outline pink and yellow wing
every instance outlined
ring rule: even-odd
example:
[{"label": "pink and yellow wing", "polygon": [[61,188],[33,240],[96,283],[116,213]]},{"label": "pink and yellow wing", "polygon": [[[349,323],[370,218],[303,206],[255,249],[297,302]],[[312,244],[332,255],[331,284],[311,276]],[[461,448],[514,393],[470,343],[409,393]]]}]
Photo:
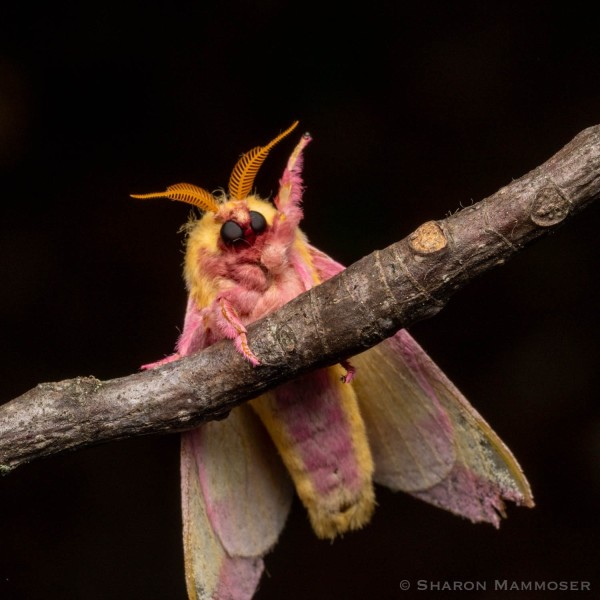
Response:
[{"label": "pink and yellow wing", "polygon": [[[293,492],[291,481],[272,443],[259,419],[247,404],[232,410],[226,419],[205,424],[181,435],[181,484],[186,584],[190,600],[248,600],[254,595],[264,567],[262,558],[276,543],[290,509]],[[189,299],[183,331],[178,341],[176,354],[145,367],[151,368],[204,348],[208,343],[202,312],[197,309],[194,301]]]},{"label": "pink and yellow wing", "polygon": [[365,420],[376,467],[374,480],[394,490],[402,490],[430,503],[476,522],[483,521],[499,526],[500,515],[504,516],[504,499],[520,505],[533,506],[533,500],[529,484],[514,456],[486,422],[405,330],[400,330],[396,335],[368,351],[351,359],[358,371],[354,383],[362,413]]},{"label": "pink and yellow wing", "polygon": [[182,435],[181,459],[182,495],[186,581],[189,598],[195,600],[214,600],[219,599],[242,600],[251,598],[257,588],[263,569],[262,558],[275,544],[283,527],[291,505],[292,489],[291,481],[261,423],[249,406],[242,406],[233,410],[225,420],[211,422]]},{"label": "pink and yellow wing", "polygon": [[[529,484],[514,456],[486,422],[405,330],[401,330],[396,335],[375,347],[350,359],[357,372],[353,382],[366,426],[375,465],[374,481],[392,489],[405,491],[423,500],[475,521],[487,521],[497,526],[506,499],[525,506],[534,506]],[[344,267],[320,251],[310,247],[312,261],[323,281],[340,272]]]}]

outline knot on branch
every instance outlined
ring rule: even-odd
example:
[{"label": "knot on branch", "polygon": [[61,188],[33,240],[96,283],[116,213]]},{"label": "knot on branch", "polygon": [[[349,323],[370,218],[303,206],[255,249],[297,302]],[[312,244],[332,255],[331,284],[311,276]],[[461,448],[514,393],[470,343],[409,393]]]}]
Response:
[{"label": "knot on branch", "polygon": [[557,224],[564,220],[568,216],[570,208],[570,204],[568,199],[564,197],[556,186],[550,185],[539,190],[534,199],[531,210],[530,217],[533,223],[541,227],[549,227]]},{"label": "knot on branch", "polygon": [[434,221],[428,221],[417,228],[409,237],[409,246],[416,254],[427,255],[439,252],[445,249],[448,243],[445,235],[440,226]]}]

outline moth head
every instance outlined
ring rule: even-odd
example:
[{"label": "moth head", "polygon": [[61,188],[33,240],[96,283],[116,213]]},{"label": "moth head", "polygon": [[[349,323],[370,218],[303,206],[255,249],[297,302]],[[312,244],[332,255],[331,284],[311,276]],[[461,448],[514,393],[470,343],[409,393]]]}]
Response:
[{"label": "moth head", "polygon": [[226,200],[221,204],[217,213],[204,215],[198,224],[198,228],[212,231],[209,236],[216,240],[216,246],[224,251],[231,250],[242,250],[254,246],[270,228],[276,215],[276,209],[271,203],[264,200],[255,195],[250,195],[241,200]]},{"label": "moth head", "polygon": [[258,146],[243,154],[236,164],[230,177],[228,189],[229,193],[219,197],[200,187],[187,183],[180,183],[168,187],[166,191],[131,196],[138,199],[165,198],[190,204],[201,210],[204,214],[199,223],[219,225],[219,236],[220,244],[226,247],[237,248],[250,245],[267,230],[276,211],[272,205],[261,200],[251,193],[258,170],[273,147],[296,128],[299,121],[295,121],[292,125],[264,146]]}]

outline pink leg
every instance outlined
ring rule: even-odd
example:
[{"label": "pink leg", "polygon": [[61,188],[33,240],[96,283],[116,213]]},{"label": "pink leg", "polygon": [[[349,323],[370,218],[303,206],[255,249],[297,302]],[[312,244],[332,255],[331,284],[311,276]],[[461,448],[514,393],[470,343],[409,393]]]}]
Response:
[{"label": "pink leg", "polygon": [[254,366],[260,365],[260,361],[251,350],[248,343],[246,334],[247,330],[239,318],[234,308],[229,301],[224,298],[217,299],[219,306],[219,317],[218,322],[227,338],[234,340],[235,345],[239,352]]},{"label": "pink leg", "polygon": [[343,383],[350,383],[353,379],[356,373],[356,369],[348,360],[344,360],[339,364],[346,370],[346,374],[342,378]]},{"label": "pink leg", "polygon": [[155,362],[142,365],[140,368],[143,370],[149,370],[163,365],[172,362],[181,358],[181,354],[175,353]]}]

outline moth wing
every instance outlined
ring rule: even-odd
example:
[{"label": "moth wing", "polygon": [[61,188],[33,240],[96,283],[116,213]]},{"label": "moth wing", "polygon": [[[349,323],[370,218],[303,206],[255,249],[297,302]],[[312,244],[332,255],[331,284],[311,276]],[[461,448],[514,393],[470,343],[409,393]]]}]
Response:
[{"label": "moth wing", "polygon": [[351,359],[357,369],[357,375],[353,381],[366,425],[375,462],[375,481],[395,490],[402,490],[430,503],[476,522],[487,521],[498,527],[506,499],[527,506],[534,506],[529,484],[514,456],[486,422],[406,331],[401,329],[394,337]]},{"label": "moth wing", "polygon": [[307,244],[311,260],[314,267],[317,272],[320,281],[324,281],[332,277],[345,269],[345,266],[339,263],[317,248],[309,244]]},{"label": "moth wing", "polygon": [[239,406],[225,420],[211,422],[182,435],[181,461],[185,567],[188,594],[191,599],[210,600],[225,598],[240,600],[252,598],[264,567],[262,558],[274,545],[284,525],[292,501],[292,485],[271,441],[258,418],[249,406]]},{"label": "moth wing", "polygon": [[387,350],[389,345],[385,343],[350,359],[357,371],[352,383],[357,394],[362,415],[365,422],[375,465],[374,481],[393,489],[413,492],[432,487],[445,479],[452,470],[457,458],[455,446],[453,442],[454,432],[453,424],[436,395],[403,358]]}]

